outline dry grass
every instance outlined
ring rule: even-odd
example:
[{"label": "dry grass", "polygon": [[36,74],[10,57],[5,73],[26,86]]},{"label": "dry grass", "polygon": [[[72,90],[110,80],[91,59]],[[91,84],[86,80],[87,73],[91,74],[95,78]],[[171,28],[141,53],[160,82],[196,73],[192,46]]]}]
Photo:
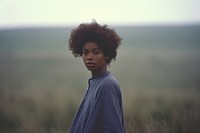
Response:
[{"label": "dry grass", "polygon": [[[127,101],[132,101],[131,105],[127,102],[125,103],[126,121],[126,128],[128,133],[196,133],[200,131],[199,124],[200,126],[200,106],[199,101],[200,99],[197,92],[178,90],[146,90],[144,91],[135,92],[132,97],[128,97]],[[130,91],[128,95],[132,95]]]},{"label": "dry grass", "polygon": [[[0,105],[0,132],[5,133],[62,133],[66,132],[68,128],[81,99],[82,92],[75,91],[70,91],[66,89],[52,90],[44,90],[32,89],[30,90],[16,90],[18,91],[1,90]],[[123,92],[124,98],[124,109],[125,113],[126,129],[127,133],[195,133],[200,132],[200,108],[198,92],[194,91],[170,90],[156,90],[139,90],[125,91]]]}]

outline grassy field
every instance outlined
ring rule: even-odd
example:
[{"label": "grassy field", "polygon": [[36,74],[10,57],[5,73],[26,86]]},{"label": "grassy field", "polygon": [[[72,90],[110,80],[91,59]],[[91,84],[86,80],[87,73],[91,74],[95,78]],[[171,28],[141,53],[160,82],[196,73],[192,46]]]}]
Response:
[{"label": "grassy field", "polygon": [[[123,91],[124,101],[124,105],[125,119],[126,129],[127,133],[196,133],[200,131],[199,125],[200,123],[200,103],[199,92],[189,90],[185,91],[179,90],[161,90],[157,89],[143,90],[139,90],[135,89],[130,91]],[[0,120],[0,131],[3,133],[65,133],[70,125],[72,119],[81,99],[81,95],[80,91],[72,91],[65,89],[45,90],[41,90],[37,88],[33,88],[29,90],[16,90],[11,92],[7,90],[1,91],[1,96],[0,103],[1,107]]]},{"label": "grassy field", "polygon": [[[125,124],[127,133],[196,133],[200,132],[200,58],[199,42],[196,28],[178,28],[173,31],[174,27],[170,28],[162,28],[158,30],[155,28],[135,28],[134,30],[122,29],[118,29],[119,33],[123,36],[124,40],[123,44],[119,50],[116,62],[111,63],[109,70],[119,81],[123,97],[123,102],[125,118]],[[0,54],[0,133],[66,133],[77,109],[87,86],[87,81],[90,77],[90,73],[86,69],[80,58],[75,59],[67,49],[65,34],[66,30],[51,30],[43,31],[44,29],[39,31],[35,30],[31,31],[27,30],[1,31],[0,36],[1,45]],[[159,35],[159,39],[154,38]],[[133,39],[131,41],[131,34]],[[137,45],[131,45],[132,43]]]},{"label": "grassy field", "polygon": [[[15,59],[15,63],[6,68],[2,71],[0,97],[0,132],[5,133],[62,133],[66,132],[69,126],[81,100],[86,87],[87,87],[87,80],[90,76],[80,59],[75,60],[72,56],[67,56],[62,58],[56,57],[56,59],[52,58],[34,59],[27,58],[19,59]],[[200,131],[199,125],[200,123],[200,109],[199,84],[194,81],[199,79],[197,73],[186,71],[188,67],[181,67],[181,62],[172,61],[168,65],[167,69],[155,64],[152,68],[148,58],[136,60],[137,56],[132,58],[133,62],[129,62],[126,54],[121,53],[122,57],[118,57],[118,61],[112,63],[109,69],[117,78],[119,80],[123,95],[126,126],[127,133],[196,133]],[[156,60],[165,66],[166,59],[161,56]],[[124,56],[126,60],[122,60]],[[179,68],[174,68],[175,65]]]}]

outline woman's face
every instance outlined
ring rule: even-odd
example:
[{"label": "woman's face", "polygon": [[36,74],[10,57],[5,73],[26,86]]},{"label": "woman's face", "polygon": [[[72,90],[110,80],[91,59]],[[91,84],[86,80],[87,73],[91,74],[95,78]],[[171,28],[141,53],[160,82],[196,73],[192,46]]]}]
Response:
[{"label": "woman's face", "polygon": [[92,42],[88,42],[84,44],[82,51],[82,57],[85,65],[89,71],[91,71],[93,76],[105,71],[106,71],[107,67],[106,58],[102,50],[97,44],[98,43]]}]

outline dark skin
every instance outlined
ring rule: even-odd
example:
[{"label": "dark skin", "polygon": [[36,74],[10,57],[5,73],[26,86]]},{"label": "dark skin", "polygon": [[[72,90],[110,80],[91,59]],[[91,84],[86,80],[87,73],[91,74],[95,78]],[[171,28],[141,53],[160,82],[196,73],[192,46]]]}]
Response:
[{"label": "dark skin", "polygon": [[83,47],[82,50],[82,58],[84,62],[85,65],[89,71],[91,71],[92,76],[95,76],[106,71],[107,71],[107,65],[106,61],[107,57],[106,58],[102,50],[98,45],[97,43],[93,42],[86,42]]}]

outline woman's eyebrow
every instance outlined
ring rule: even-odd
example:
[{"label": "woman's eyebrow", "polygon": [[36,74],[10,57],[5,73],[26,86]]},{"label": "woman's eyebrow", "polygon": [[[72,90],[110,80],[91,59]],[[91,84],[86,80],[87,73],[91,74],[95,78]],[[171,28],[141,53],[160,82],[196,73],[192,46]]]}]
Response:
[{"label": "woman's eyebrow", "polygon": [[[101,50],[101,49],[97,47],[98,48],[94,48],[91,50]],[[83,48],[82,51],[88,51],[88,49],[87,48]]]},{"label": "woman's eyebrow", "polygon": [[87,51],[89,49],[83,48],[82,51]]},{"label": "woman's eyebrow", "polygon": [[99,48],[94,48],[91,50],[102,50]]}]

